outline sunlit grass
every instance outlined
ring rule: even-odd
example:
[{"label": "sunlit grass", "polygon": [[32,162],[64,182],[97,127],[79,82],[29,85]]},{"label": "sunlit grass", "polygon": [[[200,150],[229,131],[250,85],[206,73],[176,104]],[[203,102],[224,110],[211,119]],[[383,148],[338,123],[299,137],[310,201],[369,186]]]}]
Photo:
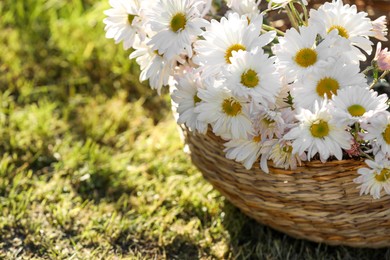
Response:
[{"label": "sunlit grass", "polygon": [[129,53],[105,38],[102,24],[103,12],[108,6],[108,1],[84,0],[32,0],[16,1],[6,0],[0,2],[0,246],[0,258],[95,259],[139,258],[150,259],[216,259],[363,259],[390,257],[387,250],[369,250],[332,247],[293,239],[256,223],[242,214],[207,183],[191,163],[188,155],[183,152],[183,145],[171,113],[168,95],[158,96],[144,84],[138,82],[138,66],[127,59]]}]

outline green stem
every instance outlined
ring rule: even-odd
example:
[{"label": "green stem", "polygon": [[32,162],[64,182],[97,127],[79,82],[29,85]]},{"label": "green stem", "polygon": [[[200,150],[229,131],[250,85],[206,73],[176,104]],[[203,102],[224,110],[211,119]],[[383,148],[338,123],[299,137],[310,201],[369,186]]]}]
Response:
[{"label": "green stem", "polygon": [[301,6],[303,10],[304,16],[304,20],[306,26],[308,23],[308,14],[306,6],[304,5],[302,1],[299,1],[299,3]]},{"label": "green stem", "polygon": [[292,1],[291,3],[290,1],[289,6],[290,10],[291,10],[294,17],[295,17],[298,24],[298,26],[304,25],[305,23],[302,19],[300,15],[296,9]]},{"label": "green stem", "polygon": [[386,71],[382,73],[382,75],[378,78],[374,79],[370,86],[371,89],[379,80],[380,80],[385,78],[390,72],[390,70],[386,70]]},{"label": "green stem", "polygon": [[354,127],[355,127],[355,131],[354,136],[355,140],[358,141],[358,137],[360,137],[358,135],[360,131],[360,127],[358,122],[355,122]]},{"label": "green stem", "polygon": [[362,151],[361,151],[360,155],[367,158],[371,160],[374,160],[374,158]]},{"label": "green stem", "polygon": [[284,32],[273,27],[265,24],[263,24],[262,27],[264,30],[269,31],[275,31],[278,35],[283,36],[284,36],[285,33]]},{"label": "green stem", "polygon": [[293,13],[292,14],[292,10],[288,7],[286,7],[287,14],[290,21],[293,27],[298,30],[298,28],[299,26],[297,21]]},{"label": "green stem", "polygon": [[378,69],[374,70],[373,75],[374,79],[378,79],[378,70],[376,70]]},{"label": "green stem", "polygon": [[374,67],[370,66],[368,67],[364,70],[360,73],[362,73],[366,75],[367,73],[373,69],[373,68]]}]

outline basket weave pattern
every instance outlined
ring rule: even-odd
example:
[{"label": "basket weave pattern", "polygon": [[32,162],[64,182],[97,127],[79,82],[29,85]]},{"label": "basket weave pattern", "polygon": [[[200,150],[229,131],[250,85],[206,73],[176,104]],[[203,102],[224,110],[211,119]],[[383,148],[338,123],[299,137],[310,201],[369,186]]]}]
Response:
[{"label": "basket weave pattern", "polygon": [[261,223],[297,238],[301,238],[333,245],[345,245],[357,247],[367,247],[376,248],[390,246],[390,196],[382,196],[380,200],[375,200],[369,195],[359,197],[359,190],[353,180],[357,175],[356,170],[364,165],[364,162],[355,160],[331,161],[325,164],[315,161],[307,162],[293,172],[275,168],[269,165],[270,174],[266,174],[258,166],[257,162],[251,170],[246,170],[241,164],[225,158],[222,140],[209,131],[207,135],[195,134],[184,128],[185,139],[190,148],[192,161],[198,168],[206,179],[232,203],[239,208],[247,215]]}]

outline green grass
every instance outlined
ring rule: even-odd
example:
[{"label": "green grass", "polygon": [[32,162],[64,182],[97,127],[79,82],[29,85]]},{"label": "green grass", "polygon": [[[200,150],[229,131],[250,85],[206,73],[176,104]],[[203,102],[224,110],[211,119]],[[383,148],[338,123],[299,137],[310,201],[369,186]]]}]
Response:
[{"label": "green grass", "polygon": [[5,0],[0,3],[0,258],[45,259],[222,259],[357,259],[390,258],[390,251],[386,249],[377,250],[334,247],[293,239],[254,222],[229,203],[205,181],[186,155],[170,110],[168,95],[158,96],[144,84],[138,82],[138,67],[126,57],[130,54],[103,36],[103,10],[108,8],[108,1],[84,0],[27,0],[21,1]]}]

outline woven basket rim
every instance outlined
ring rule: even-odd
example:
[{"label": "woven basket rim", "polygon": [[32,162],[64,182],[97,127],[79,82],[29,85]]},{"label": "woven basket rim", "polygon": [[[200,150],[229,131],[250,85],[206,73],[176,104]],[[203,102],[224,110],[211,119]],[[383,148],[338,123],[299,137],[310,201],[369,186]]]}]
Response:
[{"label": "woven basket rim", "polygon": [[[354,158],[338,160],[335,158],[329,161],[323,162],[317,159],[311,160],[302,161],[300,165],[298,165],[296,169],[287,169],[276,167],[272,160],[268,160],[267,163],[271,173],[291,175],[292,174],[301,174],[305,171],[302,170],[309,167],[312,168],[319,168],[317,169],[339,166],[349,166],[353,167],[354,166],[359,168],[366,165],[364,161],[368,158],[359,157],[361,158]],[[204,136],[209,138],[221,144],[221,149],[224,155],[223,148],[223,143],[227,141],[218,136],[214,134],[210,126],[209,127],[206,134],[204,135],[200,133],[194,132],[190,130],[184,125],[180,125],[181,131],[187,131],[187,134]],[[259,168],[255,166],[258,165],[260,161],[258,158],[250,170]],[[229,159],[225,159],[232,162],[232,164],[238,164],[233,160]],[[266,175],[267,173],[262,172]]]}]

